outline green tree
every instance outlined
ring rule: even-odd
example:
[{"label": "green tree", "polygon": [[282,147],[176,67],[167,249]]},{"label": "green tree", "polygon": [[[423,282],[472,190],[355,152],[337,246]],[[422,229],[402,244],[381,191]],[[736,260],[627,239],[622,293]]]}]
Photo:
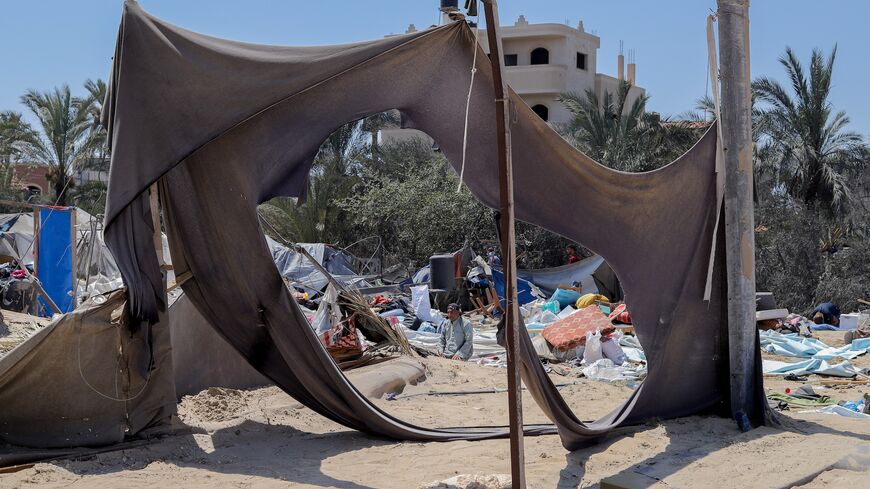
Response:
[{"label": "green tree", "polygon": [[441,153],[432,151],[431,143],[419,139],[383,146],[379,164],[365,165],[354,191],[338,204],[348,216],[358,237],[377,235],[382,239],[388,263],[425,263],[432,254],[455,251],[467,243],[475,247],[483,240],[492,240],[495,232],[491,211],[484,206],[464,187],[457,193],[458,177]]},{"label": "green tree", "polygon": [[102,163],[106,163],[109,157],[109,153],[106,129],[102,126],[101,117],[103,107],[103,103],[106,97],[107,91],[107,85],[103,80],[99,79],[95,80],[89,79],[85,82],[84,86],[88,94],[81,102],[87,113],[88,125],[88,137],[90,141],[90,146],[93,153],[93,158],[98,160]]},{"label": "green tree", "polygon": [[859,134],[845,130],[850,121],[844,111],[835,112],[829,99],[836,51],[836,45],[826,60],[820,50],[813,50],[808,74],[790,47],[779,60],[785,69],[790,90],[772,78],[762,77],[753,82],[753,89],[758,99],[767,105],[762,108],[758,128],[762,135],[762,143],[770,155],[769,163],[787,193],[809,205],[817,204],[831,215],[839,213],[847,208],[852,198],[849,180],[866,168],[867,162],[864,157],[865,143]]},{"label": "green tree", "polygon": [[53,197],[59,205],[67,205],[71,197],[70,188],[74,186],[73,175],[78,166],[93,155],[93,141],[89,137],[90,123],[88,116],[92,106],[87,100],[73,97],[68,86],[64,86],[43,92],[31,90],[21,97],[22,103],[31,111],[38,121],[37,129],[28,137],[21,141],[22,155],[30,162],[46,165],[48,169],[46,176],[53,188]]},{"label": "green tree", "polygon": [[349,232],[348,216],[338,207],[338,202],[350,194],[358,179],[366,154],[365,134],[362,128],[363,121],[356,121],[340,127],[328,137],[321,146],[315,158],[308,180],[306,198],[301,202],[296,199],[284,197],[273,199],[261,206],[260,210],[286,238],[299,242],[318,242],[337,243],[348,242],[354,238]]},{"label": "green tree", "polygon": [[697,141],[701,131],[695,125],[682,121],[671,121],[653,112],[647,112],[645,108],[650,95],[640,95],[628,104],[632,86],[627,82],[620,82],[616,94],[606,91],[600,99],[593,89],[587,89],[583,95],[571,92],[560,95],[559,100],[572,113],[572,119],[567,123],[556,126],[557,130],[577,148],[604,165],[618,170],[639,172],[653,170],[671,162]]},{"label": "green tree", "polygon": [[0,162],[7,163],[15,162],[20,160],[22,155],[20,144],[21,141],[29,139],[33,137],[33,130],[29,124],[24,120],[22,114],[14,111],[4,111],[0,113]]},{"label": "green tree", "polygon": [[382,129],[398,127],[400,124],[400,118],[398,111],[392,110],[379,113],[369,117],[363,120],[362,126],[361,130],[370,133],[370,157],[373,163],[378,160],[379,149],[378,134]]}]

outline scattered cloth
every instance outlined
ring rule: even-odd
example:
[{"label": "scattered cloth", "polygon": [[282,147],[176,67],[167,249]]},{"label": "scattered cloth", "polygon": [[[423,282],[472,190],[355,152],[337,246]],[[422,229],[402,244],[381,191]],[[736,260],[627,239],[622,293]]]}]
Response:
[{"label": "scattered cloth", "polygon": [[833,414],[845,417],[870,420],[870,415],[854,411],[839,405],[833,405],[814,410],[798,411],[801,413],[820,413]]},{"label": "scattered cloth", "polygon": [[789,374],[798,375],[805,375],[814,374],[850,378],[858,375],[858,370],[847,361],[834,365],[830,365],[827,361],[819,359],[811,359],[799,362],[791,363],[764,359],[762,362],[763,373],[766,375],[785,375]]},{"label": "scattered cloth", "polygon": [[619,305],[609,314],[608,318],[612,321],[617,323],[628,324],[632,324],[631,316],[625,303]]},{"label": "scattered cloth", "polygon": [[609,302],[609,299],[603,295],[597,294],[586,294],[578,298],[575,305],[576,309],[583,309],[593,304],[597,301],[604,302]]},{"label": "scattered cloth", "polygon": [[574,290],[558,288],[551,297],[551,301],[558,301],[561,309],[563,309],[577,302],[581,297],[580,293]]},{"label": "scattered cloth", "polygon": [[804,338],[796,334],[783,334],[772,331],[760,331],[761,348],[766,352],[779,355],[803,358],[811,358],[827,360],[837,357],[852,359],[870,351],[870,338],[863,338],[854,340],[849,344],[835,349],[814,338]]},{"label": "scattered cloth", "polygon": [[775,392],[767,394],[767,398],[774,401],[783,402],[791,406],[811,408],[809,407],[821,407],[833,405],[836,405],[836,402],[832,400],[827,396],[821,396],[821,398],[817,400],[813,400],[797,398],[787,394]]},{"label": "scattered cloth", "polygon": [[592,380],[608,382],[616,382],[620,381],[635,382],[641,380],[646,376],[647,370],[645,365],[636,366],[616,366],[611,359],[603,358],[583,368],[582,371],[584,376]]},{"label": "scattered cloth", "polygon": [[768,399],[799,407],[821,407],[838,404],[828,396],[817,394],[811,386],[806,384],[792,392],[788,393],[771,392],[766,395]]}]

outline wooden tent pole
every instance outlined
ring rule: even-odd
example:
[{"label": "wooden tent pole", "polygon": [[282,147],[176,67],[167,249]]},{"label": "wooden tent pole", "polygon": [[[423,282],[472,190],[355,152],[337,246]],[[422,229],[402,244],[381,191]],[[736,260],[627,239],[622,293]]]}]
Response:
[{"label": "wooden tent pole", "polygon": [[725,252],[728,300],[727,304],[730,372],[731,414],[744,432],[751,428],[750,418],[757,409],[754,393],[756,389],[753,364],[756,354],[755,281],[755,263],[751,102],[748,23],[749,0],[717,0],[718,6],[722,96],[722,128],[724,152],[725,185],[724,202],[726,248]]},{"label": "wooden tent pole", "polygon": [[505,319],[508,384],[510,441],[512,488],[525,488],[522,403],[519,357],[518,315],[516,269],[515,228],[513,181],[511,153],[509,90],[504,79],[501,59],[502,43],[498,30],[499,26],[497,0],[483,0],[493,78],[496,108],[496,126],[499,170],[501,246],[505,284]]}]

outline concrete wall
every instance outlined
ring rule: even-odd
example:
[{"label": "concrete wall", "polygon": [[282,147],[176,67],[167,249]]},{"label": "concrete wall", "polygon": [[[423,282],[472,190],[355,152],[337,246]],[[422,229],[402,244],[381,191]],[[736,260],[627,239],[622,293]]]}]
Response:
[{"label": "concrete wall", "polygon": [[[517,55],[517,66],[504,67],[507,83],[531,106],[542,104],[549,108],[549,122],[568,122],[571,114],[556,99],[562,92],[573,92],[582,94],[589,88],[600,94],[603,88],[615,93],[617,87],[616,78],[597,73],[597,52],[600,46],[600,38],[584,31],[582,23],[576,27],[560,24],[530,24],[521,15],[514,25],[501,27],[504,55]],[[542,46],[549,51],[549,65],[531,65],[531,51]],[[577,53],[586,54],[586,69],[577,69]],[[489,52],[485,30],[480,31],[479,40],[484,50]],[[633,88],[628,99],[632,101],[644,92],[642,88]]]}]

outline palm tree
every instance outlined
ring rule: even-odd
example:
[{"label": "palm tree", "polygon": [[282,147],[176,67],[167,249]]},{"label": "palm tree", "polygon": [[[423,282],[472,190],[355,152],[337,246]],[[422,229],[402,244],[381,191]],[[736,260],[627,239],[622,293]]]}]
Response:
[{"label": "palm tree", "polygon": [[89,139],[90,123],[88,116],[91,106],[86,99],[80,99],[72,96],[68,85],[44,92],[30,90],[20,98],[22,103],[31,111],[38,121],[37,130],[29,137],[22,142],[22,152],[30,161],[45,165],[49,168],[46,176],[53,188],[54,196],[58,205],[66,205],[69,199],[68,189],[74,185],[73,174],[93,153],[93,140]]},{"label": "palm tree", "polygon": [[843,111],[835,112],[829,99],[833,68],[837,50],[835,46],[826,61],[819,49],[813,50],[808,75],[790,47],[779,60],[785,69],[792,94],[775,80],[764,76],[753,82],[753,89],[759,99],[768,105],[761,110],[759,129],[763,135],[762,142],[772,155],[773,168],[778,174],[778,179],[789,194],[807,204],[818,203],[831,214],[844,210],[852,198],[849,182],[851,177],[858,174],[867,163],[862,157],[866,148],[863,138],[857,133],[845,130],[850,120]]},{"label": "palm tree", "polygon": [[327,138],[321,146],[315,158],[307,186],[307,195],[303,204],[292,198],[276,198],[263,205],[260,209],[274,226],[288,238],[302,242],[336,242],[346,238],[347,224],[347,213],[342,211],[337,203],[349,195],[357,182],[365,149],[365,138],[362,121],[356,121],[340,127]]},{"label": "palm tree", "polygon": [[699,132],[695,124],[671,121],[653,112],[645,111],[649,95],[638,96],[629,106],[628,102],[631,85],[624,81],[619,84],[616,94],[606,91],[601,100],[592,89],[587,89],[584,95],[571,92],[562,94],[558,99],[573,115],[570,122],[555,127],[565,138],[590,157],[611,168],[626,171],[648,171],[668,163],[694,143],[697,139]]},{"label": "palm tree", "polygon": [[21,158],[21,153],[20,142],[31,138],[33,134],[32,128],[23,118],[22,114],[14,111],[4,111],[0,113],[0,162],[7,163],[13,162]]},{"label": "palm tree", "polygon": [[396,127],[400,126],[400,118],[398,111],[392,110],[373,115],[365,119],[364,118],[361,130],[370,133],[371,140],[370,144],[371,158],[373,162],[377,162],[379,149],[378,134],[381,129]]},{"label": "palm tree", "polygon": [[101,122],[101,115],[103,107],[103,103],[106,97],[107,89],[106,83],[100,79],[94,80],[88,79],[84,85],[89,95],[81,102],[87,111],[87,117],[89,122],[88,137],[91,141],[90,144],[94,151],[94,157],[99,164],[107,162],[109,155],[107,133]]}]

